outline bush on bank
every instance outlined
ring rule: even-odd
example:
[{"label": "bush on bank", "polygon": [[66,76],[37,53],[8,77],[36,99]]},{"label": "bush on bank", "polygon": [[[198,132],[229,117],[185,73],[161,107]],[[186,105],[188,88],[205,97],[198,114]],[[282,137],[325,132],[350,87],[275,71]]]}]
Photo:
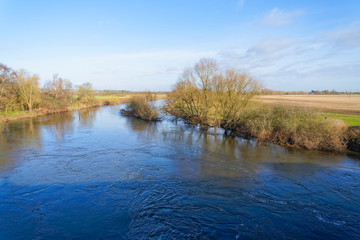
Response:
[{"label": "bush on bank", "polygon": [[306,109],[289,107],[273,107],[275,108],[254,107],[250,108],[248,104],[251,98],[261,90],[260,84],[254,79],[246,73],[242,73],[234,70],[219,71],[216,62],[210,59],[202,59],[193,67],[185,70],[172,92],[168,94],[167,105],[163,108],[168,113],[184,120],[193,125],[199,125],[201,129],[205,130],[210,127],[220,127],[224,129],[226,134],[237,135],[256,138],[260,141],[268,141],[282,145],[295,147],[299,148],[341,152],[346,150],[346,143],[348,126],[340,120],[335,120],[325,119],[316,113]]},{"label": "bush on bank", "polygon": [[153,102],[157,99],[155,95],[150,93],[148,93],[144,96],[135,96],[131,98],[130,103],[127,104],[125,108],[125,109],[120,110],[123,115],[135,117],[141,119],[148,121],[156,121],[160,120],[159,115],[158,109],[154,106]]},{"label": "bush on bank", "polygon": [[268,141],[282,145],[295,147],[299,148],[341,152],[346,151],[346,137],[348,126],[340,120],[325,119],[313,112],[306,109],[290,107],[281,107],[271,108],[263,108],[248,110],[241,113],[238,120],[233,129],[230,129],[232,134],[256,138],[261,141]]}]

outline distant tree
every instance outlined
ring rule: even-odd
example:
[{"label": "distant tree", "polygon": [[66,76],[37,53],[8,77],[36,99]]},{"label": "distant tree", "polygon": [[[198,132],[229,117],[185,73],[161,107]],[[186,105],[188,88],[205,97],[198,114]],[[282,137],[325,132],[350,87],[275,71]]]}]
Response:
[{"label": "distant tree", "polygon": [[81,102],[89,104],[95,102],[95,91],[91,83],[85,83],[81,85],[78,88],[77,92],[78,96],[78,100]]},{"label": "distant tree", "polygon": [[54,74],[52,80],[45,83],[44,90],[44,94],[48,99],[50,101],[55,105],[66,105],[71,101],[72,97],[72,83],[69,81],[60,77],[59,76],[58,74]]},{"label": "distant tree", "polygon": [[287,93],[283,91],[272,90],[270,89],[262,89],[260,93],[260,94],[265,95],[283,95]]},{"label": "distant tree", "polygon": [[5,65],[0,63],[0,110],[6,112],[15,108],[16,106],[16,93],[15,88],[16,76],[16,72],[14,71],[10,68]]},{"label": "distant tree", "polygon": [[17,72],[15,87],[15,90],[18,96],[20,102],[25,110],[27,110],[32,111],[35,105],[39,103],[40,101],[40,90],[38,80],[39,82],[39,77],[35,74],[32,75],[27,72],[23,70],[21,70]]}]

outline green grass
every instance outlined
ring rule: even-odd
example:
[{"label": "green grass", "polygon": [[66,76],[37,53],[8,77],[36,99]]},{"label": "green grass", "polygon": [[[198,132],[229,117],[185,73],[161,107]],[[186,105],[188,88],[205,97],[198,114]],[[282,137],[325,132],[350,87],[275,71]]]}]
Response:
[{"label": "green grass", "polygon": [[[29,112],[27,111],[8,111],[6,114],[8,115],[12,115],[20,113]],[[4,115],[5,113],[6,112],[0,112],[1,115]]]},{"label": "green grass", "polygon": [[329,118],[335,119],[339,119],[343,121],[350,126],[360,126],[360,115],[349,114],[331,113],[322,113],[321,115],[325,117],[325,116]]}]

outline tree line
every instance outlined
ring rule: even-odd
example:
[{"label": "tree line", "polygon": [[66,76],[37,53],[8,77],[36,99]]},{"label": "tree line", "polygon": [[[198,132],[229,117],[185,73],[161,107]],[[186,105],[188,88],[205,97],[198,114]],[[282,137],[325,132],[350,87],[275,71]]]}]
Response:
[{"label": "tree line", "polygon": [[348,91],[342,92],[344,91],[338,91],[334,89],[330,91],[328,90],[311,90],[310,92],[302,91],[282,91],[267,89],[262,89],[260,93],[263,95],[353,95],[360,94],[360,92],[352,91]]},{"label": "tree line", "polygon": [[95,104],[95,92],[91,83],[85,83],[79,86],[74,87],[70,81],[61,77],[57,74],[54,74],[52,80],[47,81],[43,87],[40,87],[39,76],[23,70],[23,69],[16,71],[5,65],[0,63],[0,111],[6,113],[10,111],[23,111],[25,110],[32,111],[39,108],[52,109],[63,108],[75,104]]}]

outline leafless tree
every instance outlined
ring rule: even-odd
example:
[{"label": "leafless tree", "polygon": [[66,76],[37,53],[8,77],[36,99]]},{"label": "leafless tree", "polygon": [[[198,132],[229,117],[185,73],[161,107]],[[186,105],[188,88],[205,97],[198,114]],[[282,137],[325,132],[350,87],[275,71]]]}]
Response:
[{"label": "leafless tree", "polygon": [[0,63],[0,110],[6,112],[15,108],[16,106],[16,94],[14,86],[15,85],[16,77],[16,73],[10,68],[5,65]]},{"label": "leafless tree", "polygon": [[23,105],[24,109],[31,111],[33,110],[35,104],[39,103],[40,98],[40,94],[39,83],[38,85],[39,78],[36,74],[32,75],[25,71],[21,70],[17,72],[17,74],[15,88],[15,90],[18,96],[20,101]]},{"label": "leafless tree", "polygon": [[72,83],[69,81],[60,77],[59,76],[58,74],[54,74],[52,80],[47,82],[44,87],[45,93],[49,98],[51,102],[55,105],[66,105],[71,101],[72,97]]},{"label": "leafless tree", "polygon": [[247,73],[236,71],[232,69],[223,71],[220,71],[215,60],[211,59],[201,59],[194,67],[186,69],[181,76],[174,89],[169,95],[166,110],[170,113],[186,120],[191,123],[198,124],[205,128],[211,125],[221,126],[226,129],[235,122],[237,117],[253,96],[258,93],[261,87],[259,83]]}]

